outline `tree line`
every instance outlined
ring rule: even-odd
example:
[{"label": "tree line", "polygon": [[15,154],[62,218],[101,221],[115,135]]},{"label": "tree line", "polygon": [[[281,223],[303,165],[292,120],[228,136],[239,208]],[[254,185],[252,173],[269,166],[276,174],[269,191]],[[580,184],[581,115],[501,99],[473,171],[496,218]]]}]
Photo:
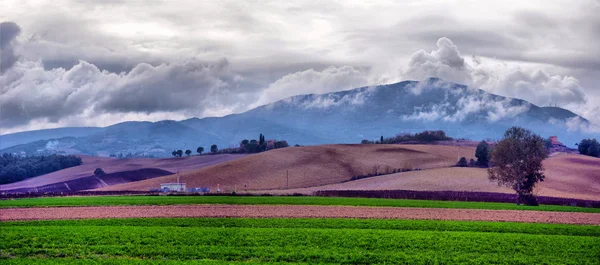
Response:
[{"label": "tree line", "polygon": [[404,134],[400,134],[389,138],[384,138],[382,135],[379,140],[373,141],[365,139],[360,143],[365,144],[387,144],[408,143],[412,142],[419,143],[429,143],[439,141],[443,141],[452,140],[452,138],[447,136],[443,130],[439,130],[431,131],[427,130],[422,132],[413,134],[408,133]]},{"label": "tree line", "polygon": [[79,157],[72,155],[57,155],[55,154],[47,156],[22,156],[5,153],[0,156],[0,184],[5,184],[15,182],[49,173],[71,167],[81,165],[83,161]]},{"label": "tree line", "polygon": [[[259,140],[253,139],[251,140],[245,139],[241,141],[239,147],[235,147],[227,148],[219,150],[218,146],[215,144],[211,145],[210,150],[211,154],[224,153],[228,153],[232,154],[237,153],[257,153],[273,149],[288,147],[290,145],[284,140],[266,140],[264,134],[259,134]],[[184,153],[188,156],[192,155],[192,150],[188,149],[184,151],[180,149],[178,150],[174,150],[171,154],[175,157],[182,157]],[[204,147],[198,147],[195,152],[200,155],[204,152]]]}]

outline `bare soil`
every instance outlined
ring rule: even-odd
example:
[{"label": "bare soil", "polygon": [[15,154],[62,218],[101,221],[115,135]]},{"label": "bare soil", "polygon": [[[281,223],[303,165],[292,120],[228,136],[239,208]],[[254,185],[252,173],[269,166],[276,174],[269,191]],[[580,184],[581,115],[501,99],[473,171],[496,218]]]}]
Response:
[{"label": "bare soil", "polygon": [[[348,144],[344,145],[327,145],[283,148],[248,156],[240,159],[183,173],[182,180],[189,187],[200,187],[205,186],[215,190],[218,183],[222,191],[229,192],[237,188],[237,192],[248,190],[262,190],[311,187],[350,181],[352,177],[376,173],[381,174],[390,173],[394,170],[407,169],[427,169],[454,166],[458,160],[458,156],[464,156],[468,159],[474,156],[476,148],[438,145],[415,145]],[[99,189],[103,190],[146,190],[159,187],[160,183],[172,182],[177,179],[174,175]]]},{"label": "bare soil", "polygon": [[[262,191],[256,193],[290,194],[294,193],[311,194],[319,190],[406,190],[429,191],[460,191],[514,193],[512,189],[498,186],[496,182],[489,182],[487,168],[468,168],[450,167],[398,173],[333,184],[297,189]],[[559,153],[544,161],[545,173],[546,177],[544,181],[537,184],[535,191],[536,195],[543,196],[581,199],[586,200],[598,200],[600,196],[600,159],[576,154],[569,154]]]},{"label": "bare soil", "polygon": [[335,206],[312,206],[282,205],[278,206],[266,205],[177,205],[175,206],[121,206],[99,207],[62,207],[40,208],[14,208],[0,209],[0,221],[25,220],[110,218],[153,218],[176,217],[210,217],[285,218],[367,218],[390,219],[416,219],[449,220],[488,221],[515,222],[553,223],[600,225],[600,213],[560,212],[499,210],[451,209],[419,208],[381,207]]}]

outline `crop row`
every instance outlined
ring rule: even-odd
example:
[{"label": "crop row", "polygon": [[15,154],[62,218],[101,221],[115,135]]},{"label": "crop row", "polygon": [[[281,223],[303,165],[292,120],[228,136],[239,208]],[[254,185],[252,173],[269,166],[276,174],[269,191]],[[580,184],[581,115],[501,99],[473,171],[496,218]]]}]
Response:
[{"label": "crop row", "polygon": [[336,205],[359,206],[402,207],[441,208],[483,209],[500,210],[528,210],[574,212],[600,212],[600,208],[591,208],[568,206],[547,205],[535,206],[518,206],[512,203],[446,201],[400,199],[364,198],[323,197],[305,196],[101,196],[87,197],[58,197],[0,200],[0,207],[24,207],[99,206],[132,205],[169,205],[192,204],[228,204],[251,205]]},{"label": "crop row", "polygon": [[[551,225],[545,227],[524,223],[520,228],[515,224],[485,227],[484,222],[388,221],[336,219],[331,221],[308,219],[276,219],[228,221],[225,219],[118,220],[105,223],[85,219],[85,221],[25,222],[3,223],[0,230],[0,258],[19,263],[30,256],[43,260],[78,259],[94,261],[100,259],[186,262],[191,260],[226,261],[226,262],[300,262],[300,263],[375,264],[392,263],[393,264],[506,263],[506,264],[594,264],[600,255],[598,227]],[[516,225],[517,229],[510,231],[510,225]]]},{"label": "crop row", "polygon": [[0,229],[7,229],[18,226],[38,227],[53,226],[73,227],[78,226],[110,226],[163,227],[193,227],[244,228],[304,228],[327,229],[360,229],[393,230],[434,231],[479,232],[508,233],[516,233],[546,235],[593,236],[600,237],[600,226],[534,223],[494,222],[472,221],[410,220],[388,219],[362,219],[328,218],[319,219],[315,218],[133,218],[129,219],[100,219],[66,220],[24,221],[17,221],[0,223]]}]

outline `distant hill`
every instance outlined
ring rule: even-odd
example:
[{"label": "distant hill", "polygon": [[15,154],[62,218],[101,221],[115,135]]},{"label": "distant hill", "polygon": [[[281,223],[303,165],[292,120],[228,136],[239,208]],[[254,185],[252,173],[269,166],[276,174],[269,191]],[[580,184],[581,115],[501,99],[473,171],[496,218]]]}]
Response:
[{"label": "distant hill", "polygon": [[[141,180],[161,176],[170,175],[176,172],[189,171],[216,164],[244,157],[245,154],[219,154],[215,155],[189,156],[174,158],[152,159],[145,158],[117,159],[86,156],[82,156],[83,164],[78,166],[68,168],[43,175],[8,184],[0,185],[0,192],[53,192],[72,191],[92,189]],[[96,168],[101,168],[105,171],[106,175],[100,176],[95,176],[94,172]]]},{"label": "distant hill", "polygon": [[64,127],[66,128],[46,129],[42,130],[28,131],[9,134],[0,135],[0,149],[2,149],[13,146],[32,142],[40,140],[61,138],[64,137],[82,137],[90,135],[94,133],[102,130],[102,128],[96,127]]},{"label": "distant hill", "polygon": [[[475,151],[475,147],[460,147],[440,145],[409,145],[355,144],[353,145],[325,145],[281,148],[202,168],[181,173],[181,181],[186,183],[188,187],[209,187],[214,190],[218,183],[223,192],[232,192],[236,187],[238,191],[295,188],[304,188],[348,181],[355,177],[364,176],[368,174],[388,174],[401,170],[416,170],[454,166],[458,155],[473,159]],[[162,177],[107,187],[100,190],[146,190],[159,187],[161,183],[174,182],[177,178],[176,174]]]},{"label": "distant hill", "polygon": [[564,121],[578,117],[584,124],[588,121],[565,109],[554,107],[540,107],[520,99],[507,98],[457,84],[443,82],[437,79],[431,79],[426,82],[406,81],[393,84],[368,87],[317,95],[313,94],[294,96],[241,113],[222,117],[196,118],[180,121],[140,122],[126,122],[103,128],[97,128],[85,135],[64,135],[39,139],[35,142],[4,148],[1,152],[49,152],[80,153],[105,156],[118,153],[140,155],[169,156],[173,149],[189,149],[193,151],[199,146],[204,146],[206,151],[211,144],[217,144],[220,148],[238,145],[240,140],[257,138],[260,133],[265,134],[267,139],[285,139],[291,144],[309,145],[333,143],[358,143],[364,139],[376,140],[382,135],[387,137],[402,133],[413,133],[425,130],[443,130],[451,137],[477,140],[500,138],[505,130],[512,126],[526,127],[545,137],[555,135],[569,147],[585,137],[594,137],[594,135],[568,130]]}]

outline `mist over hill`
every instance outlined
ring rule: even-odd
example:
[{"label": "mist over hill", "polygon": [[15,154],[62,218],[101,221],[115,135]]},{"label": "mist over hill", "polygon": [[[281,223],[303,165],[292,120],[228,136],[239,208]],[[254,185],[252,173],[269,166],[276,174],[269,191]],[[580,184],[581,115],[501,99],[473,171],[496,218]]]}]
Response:
[{"label": "mist over hill", "polygon": [[520,99],[508,98],[458,84],[444,82],[433,78],[425,82],[407,81],[393,84],[365,87],[324,94],[298,95],[255,108],[246,112],[222,117],[194,118],[181,121],[137,122],[125,122],[102,128],[64,128],[18,133],[0,136],[2,152],[49,153],[80,153],[105,156],[122,153],[136,155],[170,156],[173,149],[190,149],[194,151],[198,146],[208,147],[216,143],[220,148],[237,146],[240,140],[257,138],[261,132],[269,139],[285,139],[291,144],[308,145],[330,143],[358,143],[364,139],[377,139],[382,135],[387,137],[402,133],[411,133],[427,130],[444,130],[450,137],[476,140],[500,138],[507,127],[520,126],[528,128],[545,137],[555,135],[568,146],[572,146],[583,138],[598,136],[571,128],[567,125],[574,123],[586,125],[588,121],[568,110],[556,107],[540,107]]}]

